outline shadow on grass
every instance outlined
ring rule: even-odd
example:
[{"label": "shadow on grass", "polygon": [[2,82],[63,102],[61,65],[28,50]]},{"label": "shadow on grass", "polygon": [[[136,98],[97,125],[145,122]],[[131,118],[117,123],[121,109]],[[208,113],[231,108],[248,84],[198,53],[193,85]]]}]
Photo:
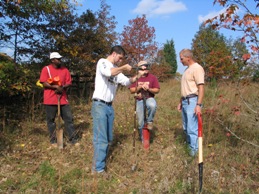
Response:
[{"label": "shadow on grass", "polygon": [[44,135],[48,136],[48,132],[47,129],[45,129],[38,127],[34,127],[36,128],[32,128],[31,133],[31,134],[36,135],[43,135],[46,136]]},{"label": "shadow on grass", "polygon": [[184,144],[186,140],[186,137],[182,128],[171,128],[169,129],[173,132],[174,136],[174,139],[176,139],[176,143],[177,142],[181,144]]},{"label": "shadow on grass", "polygon": [[74,125],[76,132],[76,134],[79,139],[79,141],[82,137],[83,133],[85,133],[87,131],[91,130],[90,127],[90,123],[86,122],[84,122]]}]

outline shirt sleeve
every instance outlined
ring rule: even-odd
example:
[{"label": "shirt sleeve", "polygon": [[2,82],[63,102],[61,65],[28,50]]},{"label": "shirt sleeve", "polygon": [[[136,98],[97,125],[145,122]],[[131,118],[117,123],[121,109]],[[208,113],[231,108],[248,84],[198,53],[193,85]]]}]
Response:
[{"label": "shirt sleeve", "polygon": [[136,87],[137,82],[135,82],[133,83],[128,87],[131,88]]},{"label": "shirt sleeve", "polygon": [[160,89],[160,85],[158,80],[156,76],[154,76],[154,80],[152,88],[156,88]]},{"label": "shirt sleeve", "polygon": [[44,67],[43,68],[40,75],[40,82],[42,83],[46,82],[49,77],[48,74],[46,66]]},{"label": "shirt sleeve", "polygon": [[72,84],[72,80],[71,75],[68,69],[66,69],[66,76],[64,85],[68,85],[66,84],[71,85]]},{"label": "shirt sleeve", "polygon": [[204,69],[200,66],[198,66],[198,69],[197,67],[194,73],[194,75],[195,81],[197,85],[202,84],[206,83],[205,82],[204,80],[205,74]]},{"label": "shirt sleeve", "polygon": [[117,82],[122,85],[127,86],[131,84],[130,79],[128,77],[121,73],[120,72],[117,76],[117,80],[119,80]]},{"label": "shirt sleeve", "polygon": [[104,75],[106,77],[110,77],[111,75],[111,66],[106,63],[104,59],[100,59],[97,64],[97,68],[99,68],[99,70],[103,76]]}]

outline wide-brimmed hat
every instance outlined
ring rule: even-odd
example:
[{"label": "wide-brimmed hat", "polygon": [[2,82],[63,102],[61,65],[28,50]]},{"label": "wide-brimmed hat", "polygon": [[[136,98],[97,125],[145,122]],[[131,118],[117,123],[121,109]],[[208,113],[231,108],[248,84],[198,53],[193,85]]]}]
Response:
[{"label": "wide-brimmed hat", "polygon": [[50,54],[50,59],[59,59],[63,57],[57,52],[53,52],[51,53]]}]

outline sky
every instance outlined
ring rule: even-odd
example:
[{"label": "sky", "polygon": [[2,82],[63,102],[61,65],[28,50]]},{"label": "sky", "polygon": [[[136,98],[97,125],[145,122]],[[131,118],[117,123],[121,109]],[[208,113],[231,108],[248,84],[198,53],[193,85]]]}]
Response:
[{"label": "sky", "polygon": [[[110,16],[114,16],[117,23],[116,32],[121,33],[124,26],[129,26],[128,21],[134,19],[138,16],[145,14],[148,21],[148,26],[155,28],[156,41],[162,46],[165,43],[170,40],[174,41],[177,58],[178,67],[177,72],[182,74],[185,68],[182,65],[179,60],[179,52],[185,48],[191,48],[192,39],[198,31],[202,21],[217,15],[223,11],[223,7],[217,5],[213,5],[213,0],[106,0],[106,4],[110,5]],[[82,6],[78,6],[78,12],[79,14],[89,9],[94,12],[100,10],[100,0],[77,0],[77,2],[82,4]],[[227,37],[237,37],[238,35],[231,31],[226,30],[221,32]]]}]

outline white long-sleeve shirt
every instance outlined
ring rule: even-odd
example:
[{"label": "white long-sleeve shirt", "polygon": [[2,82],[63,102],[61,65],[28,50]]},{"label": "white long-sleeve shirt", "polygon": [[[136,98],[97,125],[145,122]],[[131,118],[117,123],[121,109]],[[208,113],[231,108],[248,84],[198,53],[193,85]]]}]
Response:
[{"label": "white long-sleeve shirt", "polygon": [[130,79],[123,74],[121,73],[115,76],[111,76],[111,68],[115,68],[118,66],[116,66],[106,59],[102,58],[98,61],[96,69],[95,86],[95,88],[92,99],[98,99],[103,100],[107,102],[112,102],[114,99],[118,85],[119,84],[126,86],[130,85],[131,84]]}]

